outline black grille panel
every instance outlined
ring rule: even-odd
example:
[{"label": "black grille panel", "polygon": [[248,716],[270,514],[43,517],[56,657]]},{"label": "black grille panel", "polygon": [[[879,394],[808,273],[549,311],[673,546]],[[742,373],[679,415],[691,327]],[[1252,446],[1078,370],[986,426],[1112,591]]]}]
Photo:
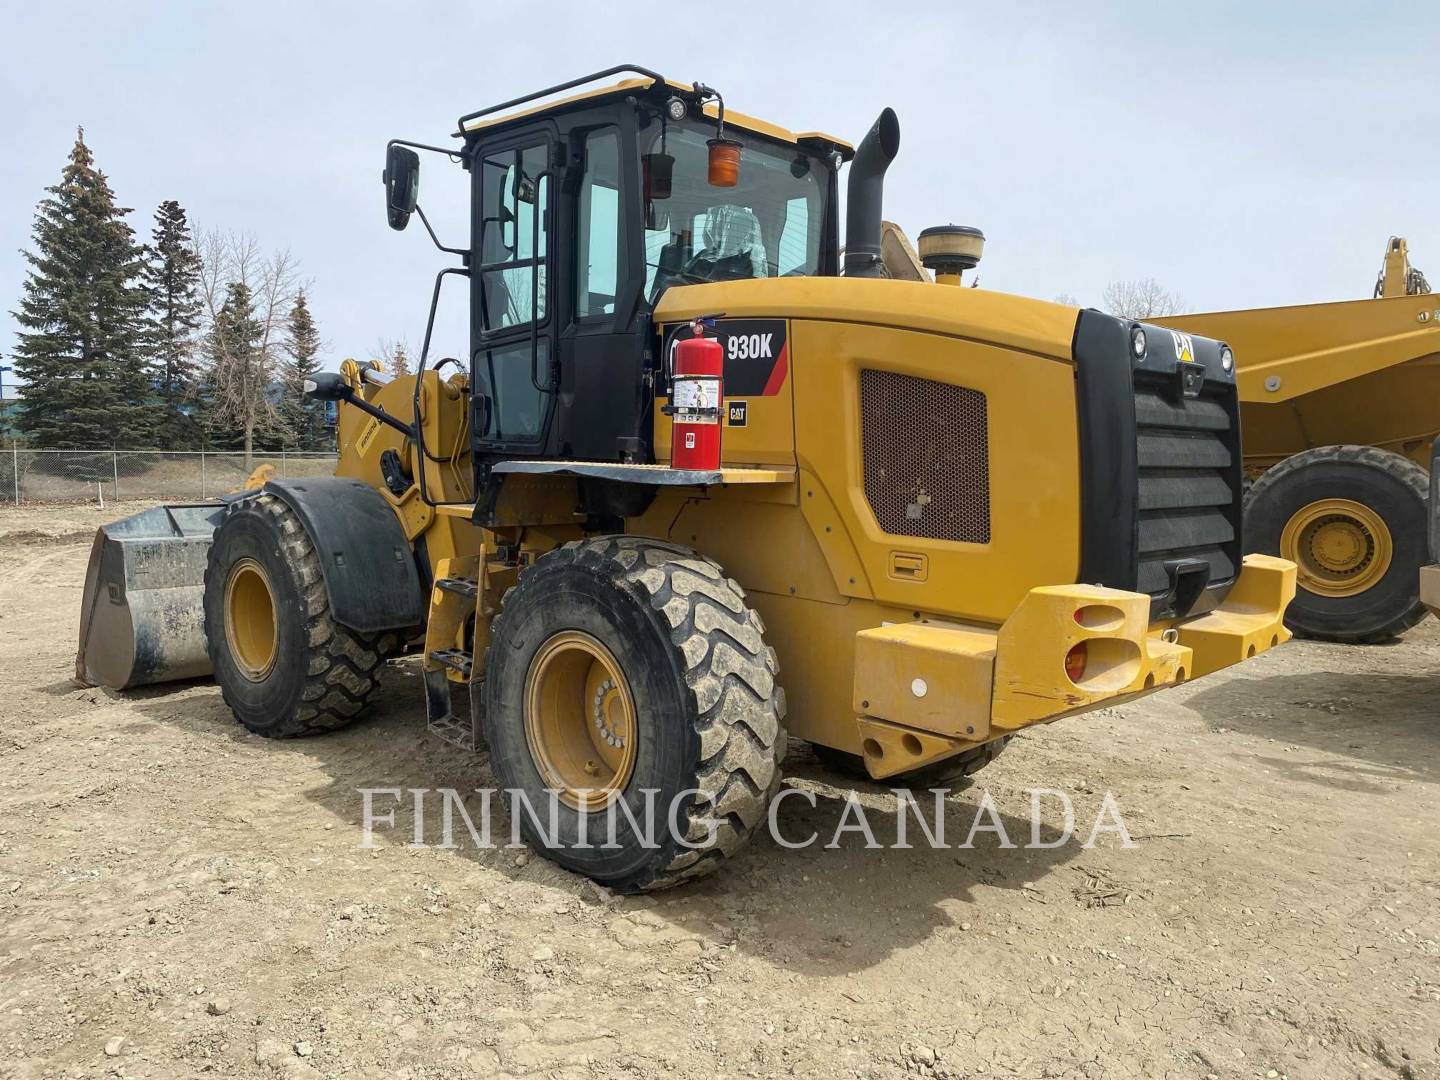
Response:
[{"label": "black grille panel", "polygon": [[1199,397],[1184,398],[1177,379],[1136,371],[1135,378],[1136,443],[1138,472],[1137,589],[1162,600],[1176,585],[1174,569],[1199,560],[1209,565],[1207,589],[1233,581],[1239,562],[1238,433],[1234,421],[1234,386],[1207,384]]},{"label": "black grille panel", "polygon": [[865,370],[860,374],[863,470],[865,495],[882,531],[894,535],[974,543],[989,543],[991,529],[988,460],[988,420],[985,394],[973,389],[885,371]]}]

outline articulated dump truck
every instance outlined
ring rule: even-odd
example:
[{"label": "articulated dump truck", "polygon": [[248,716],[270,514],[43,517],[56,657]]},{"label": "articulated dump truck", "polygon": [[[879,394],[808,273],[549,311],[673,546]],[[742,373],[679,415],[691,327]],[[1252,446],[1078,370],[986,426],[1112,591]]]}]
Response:
[{"label": "articulated dump truck", "polygon": [[[429,729],[463,751],[487,750],[496,785],[560,813],[553,833],[521,815],[525,838],[561,864],[622,890],[654,889],[701,875],[738,849],[765,818],[791,735],[809,741],[835,767],[900,785],[942,784],[986,766],[1018,730],[1179,685],[1283,643],[1295,567],[1278,558],[1245,554],[1234,359],[1226,343],[1026,298],[887,277],[882,254],[881,181],[900,144],[896,115],[886,109],[859,145],[729,112],[716,91],[623,66],[462,116],[450,147],[473,184],[471,236],[436,279],[430,322],[447,276],[465,281],[471,322],[468,359],[432,358],[429,331],[415,377],[395,380],[369,362],[315,378],[314,395],[338,402],[340,462],[334,478],[278,481],[210,507],[168,507],[100,531],[78,655],[81,678],[132,686],[211,670],[239,723],[267,738],[332,731],[361,715],[385,660],[412,651],[423,671]],[[402,229],[416,212],[420,143],[391,142],[384,172],[389,224]],[[946,227],[923,238],[925,255],[956,281],[980,234]],[[680,825],[652,844],[626,823],[651,798]],[[576,836],[623,801],[616,847],[575,846]],[[849,163],[843,276],[836,193]]]},{"label": "articulated dump truck", "polygon": [[1392,238],[1371,300],[1161,317],[1154,321],[1180,331],[1224,338],[1237,356],[1246,475],[1253,483],[1246,501],[1247,536],[1254,550],[1276,554],[1298,565],[1298,593],[1286,616],[1289,627],[1305,636],[1340,642],[1373,642],[1388,639],[1416,624],[1427,613],[1417,588],[1419,567],[1429,562],[1427,497],[1431,442],[1440,431],[1440,299],[1409,260],[1406,240]]}]

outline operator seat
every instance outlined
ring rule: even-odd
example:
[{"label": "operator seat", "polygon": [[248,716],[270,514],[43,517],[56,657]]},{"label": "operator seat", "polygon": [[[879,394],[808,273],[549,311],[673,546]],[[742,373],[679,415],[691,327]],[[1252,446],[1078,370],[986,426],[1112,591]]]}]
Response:
[{"label": "operator seat", "polygon": [[709,208],[704,229],[702,249],[693,256],[684,269],[687,277],[716,281],[769,277],[768,265],[759,222],[753,211],[746,207],[724,204]]}]

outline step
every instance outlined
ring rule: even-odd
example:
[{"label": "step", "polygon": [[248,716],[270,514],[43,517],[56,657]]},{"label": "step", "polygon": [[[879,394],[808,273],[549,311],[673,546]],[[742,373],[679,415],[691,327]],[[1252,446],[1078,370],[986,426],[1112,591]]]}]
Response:
[{"label": "step", "polygon": [[435,585],[442,590],[460,595],[473,600],[478,595],[479,587],[476,581],[463,578],[442,578],[436,580]]},{"label": "step", "polygon": [[431,659],[451,669],[461,673],[468,679],[472,673],[473,665],[473,654],[457,649],[446,649],[444,650],[437,650],[430,654]]},{"label": "step", "polygon": [[482,683],[468,685],[469,701],[468,716],[458,718],[454,712],[453,694],[457,684],[451,682],[442,669],[424,672],[428,731],[458,748],[473,752],[484,750],[483,720],[479,704],[482,700]]}]

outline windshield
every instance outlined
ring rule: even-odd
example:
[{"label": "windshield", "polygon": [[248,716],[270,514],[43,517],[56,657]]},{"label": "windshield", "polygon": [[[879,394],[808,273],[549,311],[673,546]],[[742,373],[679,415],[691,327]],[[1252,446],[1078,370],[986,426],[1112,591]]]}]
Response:
[{"label": "windshield", "polygon": [[713,187],[708,181],[708,143],[715,131],[669,125],[655,133],[644,153],[674,158],[669,196],[653,174],[658,172],[654,156],[643,159],[651,178],[646,199],[646,295],[652,305],[669,285],[750,278],[813,275],[818,271],[822,236],[826,172],[822,164],[803,152],[745,144],[742,150],[739,183],[733,187]]}]

